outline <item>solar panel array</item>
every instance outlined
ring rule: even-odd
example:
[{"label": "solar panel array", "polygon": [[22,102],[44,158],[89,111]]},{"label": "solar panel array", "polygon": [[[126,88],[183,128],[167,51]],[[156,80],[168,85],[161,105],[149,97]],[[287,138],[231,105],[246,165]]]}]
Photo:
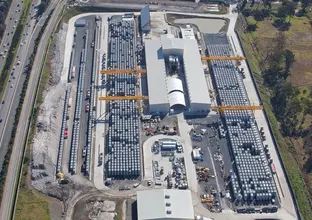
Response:
[{"label": "solar panel array", "polygon": [[[121,178],[119,179],[127,178],[129,179],[138,177],[141,173],[139,127],[139,118],[137,102],[134,100],[120,100],[118,101],[110,101],[108,106],[109,108],[109,121],[108,134],[106,144],[106,152],[108,152],[107,171],[108,177]],[[109,42],[108,67],[115,69],[132,69],[135,67],[134,52],[134,21],[129,21],[121,20],[120,17],[114,17],[110,20],[109,27]],[[132,96],[136,95],[136,77],[129,74],[118,74],[109,76],[108,85],[108,96]]]},{"label": "solar panel array", "polygon": [[[269,166],[269,162],[265,152],[261,137],[252,113],[251,111],[232,111],[225,111],[223,115],[226,126],[231,147],[231,154],[234,160],[233,167],[234,171],[231,176],[231,188],[235,201],[242,204],[247,204],[260,205],[274,203],[276,198],[276,189]],[[250,105],[241,75],[237,71],[232,61],[226,60],[216,60],[211,62],[213,75],[213,80],[218,96],[219,105]],[[207,49],[208,56],[228,56],[233,54],[230,44],[225,34],[205,34],[204,37]]]}]

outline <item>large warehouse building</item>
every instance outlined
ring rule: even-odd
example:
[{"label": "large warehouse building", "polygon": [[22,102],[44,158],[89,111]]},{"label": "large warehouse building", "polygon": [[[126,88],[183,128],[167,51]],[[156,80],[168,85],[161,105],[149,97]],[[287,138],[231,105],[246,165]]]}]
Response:
[{"label": "large warehouse building", "polygon": [[190,220],[194,220],[194,213],[191,194],[190,190],[160,189],[153,190],[137,191],[137,196],[138,220]]},{"label": "large warehouse building", "polygon": [[[211,106],[211,101],[209,95],[203,68],[197,42],[195,39],[184,39],[162,36],[161,39],[145,40],[145,51],[149,99],[150,114],[166,114],[179,106],[179,109],[184,108],[185,113],[190,114],[207,114]],[[170,67],[167,63],[171,63],[176,60],[178,67],[181,63],[184,72],[183,77],[169,75]]]}]

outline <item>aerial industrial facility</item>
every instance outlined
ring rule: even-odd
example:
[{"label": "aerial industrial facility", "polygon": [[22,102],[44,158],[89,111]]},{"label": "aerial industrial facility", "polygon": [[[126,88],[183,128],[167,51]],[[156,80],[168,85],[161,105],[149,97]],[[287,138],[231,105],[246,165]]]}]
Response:
[{"label": "aerial industrial facility", "polygon": [[[137,194],[138,219],[194,219],[196,213],[222,214],[225,209],[229,213],[276,213],[283,205],[283,199],[279,195],[275,165],[280,169],[278,160],[273,161],[275,150],[266,139],[268,130],[261,120],[258,124],[256,111],[261,111],[263,107],[251,100],[245,88],[247,75],[244,70],[246,58],[237,52],[237,48],[233,48],[233,38],[229,39],[225,33],[203,34],[194,26],[189,24],[171,26],[165,22],[163,13],[151,13],[147,5],[140,13],[133,13],[99,16],[89,16],[75,21],[75,33],[73,38],[68,81],[73,85],[68,87],[65,102],[66,107],[75,99],[75,107],[67,109],[63,116],[63,127],[57,164],[57,173],[81,174],[94,181],[94,185],[99,189],[106,189],[113,193],[117,190]],[[64,164],[63,153],[67,145],[71,147],[68,167]],[[164,23],[157,28],[157,24],[162,18]],[[87,71],[91,72],[91,77],[87,76]],[[77,47],[78,43],[84,46]]]},{"label": "aerial industrial facility", "polygon": [[[29,166],[32,171],[26,174],[34,188],[61,201],[62,213],[53,213],[53,217],[76,219],[200,220],[301,219],[295,195],[293,191],[287,174],[260,95],[235,29],[239,4],[232,2],[228,5],[208,4],[206,0],[200,4],[168,1],[159,2],[123,3],[116,1],[101,3],[97,1],[52,1],[42,16],[23,23],[28,13],[23,13],[31,7],[37,12],[38,6],[22,2],[15,6],[23,9],[15,11],[16,20],[11,18],[20,29],[25,23],[25,33],[15,32],[7,33],[5,49],[19,34],[25,40],[19,45],[14,44],[10,46],[22,59],[10,66],[11,59],[5,59],[5,52],[1,54],[3,61],[10,69],[4,71],[4,76],[14,83],[4,90],[1,112],[4,113],[1,142],[5,153],[4,177],[6,181],[1,207],[1,219],[11,219],[14,213],[21,214],[23,210],[16,210],[18,194],[22,186],[25,166]],[[85,7],[83,5],[111,8],[115,4],[114,13],[104,12],[81,14],[69,19],[59,19],[65,8]],[[11,108],[17,108],[14,126],[9,126],[12,113]],[[49,83],[40,80],[51,66]],[[31,148],[31,162],[25,151],[29,144]],[[55,25],[64,20],[68,23],[63,25]],[[34,136],[30,128],[37,128]],[[36,123],[30,121],[38,115]],[[47,206],[45,199],[40,206]],[[43,92],[43,84],[49,84]],[[41,65],[42,60],[47,61],[46,65]]]}]

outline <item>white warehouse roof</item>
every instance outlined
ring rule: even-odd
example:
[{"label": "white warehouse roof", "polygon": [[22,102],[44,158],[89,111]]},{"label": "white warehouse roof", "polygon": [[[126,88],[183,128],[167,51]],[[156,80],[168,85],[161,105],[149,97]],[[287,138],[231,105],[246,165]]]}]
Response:
[{"label": "white warehouse roof", "polygon": [[167,79],[167,86],[168,94],[172,92],[173,91],[179,91],[184,92],[183,89],[183,85],[181,80],[177,78],[169,77]]},{"label": "white warehouse roof", "polygon": [[137,196],[138,220],[163,220],[167,219],[184,220],[194,220],[194,213],[191,195],[191,193],[189,190],[163,189],[156,189],[154,190],[137,191]]},{"label": "white warehouse roof", "polygon": [[184,47],[185,46],[183,55],[184,67],[189,96],[190,102],[198,104],[209,104],[210,109],[211,102],[209,94],[205,76],[201,59],[201,56],[199,52],[197,41],[189,39],[185,39]]},{"label": "white warehouse roof", "polygon": [[163,55],[161,48],[161,44],[160,40],[147,40],[146,39],[145,44],[147,71],[148,90],[149,102],[150,105],[163,104],[168,103],[166,84],[166,78],[165,63]]},{"label": "white warehouse roof", "polygon": [[169,94],[169,99],[170,107],[173,107],[175,105],[183,105],[184,107],[186,106],[185,101],[184,94],[180,91],[174,91]]}]

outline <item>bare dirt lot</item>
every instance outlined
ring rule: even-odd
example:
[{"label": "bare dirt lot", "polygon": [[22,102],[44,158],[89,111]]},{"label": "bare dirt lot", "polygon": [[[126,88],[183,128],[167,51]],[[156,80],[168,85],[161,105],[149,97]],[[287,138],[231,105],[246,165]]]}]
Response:
[{"label": "bare dirt lot", "polygon": [[132,219],[132,213],[136,213],[131,210],[135,209],[134,205],[134,200],[116,199],[109,198],[104,195],[100,195],[95,197],[93,196],[88,196],[80,200],[76,205],[74,209],[74,213],[71,219],[80,220],[85,220],[89,219],[98,220],[115,220],[113,219],[125,220]]}]

